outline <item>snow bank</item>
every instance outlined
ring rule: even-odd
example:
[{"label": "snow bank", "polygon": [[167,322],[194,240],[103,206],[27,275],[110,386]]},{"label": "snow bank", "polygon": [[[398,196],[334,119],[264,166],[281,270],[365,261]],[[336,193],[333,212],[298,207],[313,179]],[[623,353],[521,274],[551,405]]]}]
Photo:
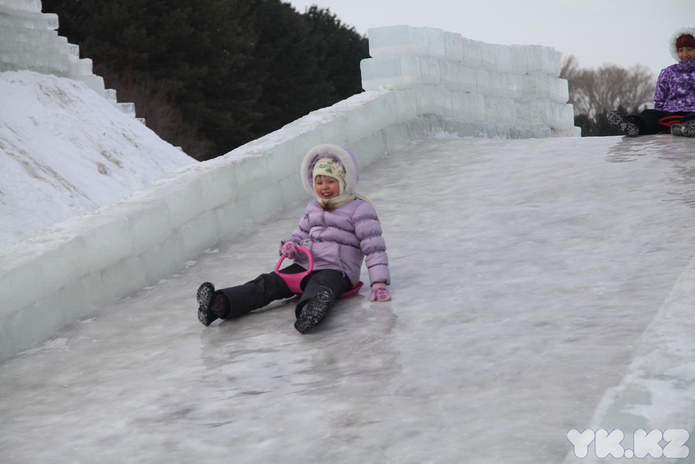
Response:
[{"label": "snow bank", "polygon": [[177,148],[165,142],[145,126],[124,114],[81,82],[28,71],[0,73],[0,93],[3,97],[0,112],[0,169],[3,179],[0,183],[0,217],[7,218],[0,229],[0,250],[61,221],[94,211],[100,207],[122,200],[166,173],[198,163]]}]

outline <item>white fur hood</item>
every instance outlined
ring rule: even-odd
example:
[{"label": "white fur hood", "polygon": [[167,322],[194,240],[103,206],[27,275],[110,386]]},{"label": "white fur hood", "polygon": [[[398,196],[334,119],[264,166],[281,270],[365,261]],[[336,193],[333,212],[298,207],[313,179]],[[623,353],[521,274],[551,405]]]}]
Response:
[{"label": "white fur hood", "polygon": [[675,31],[671,37],[669,43],[669,50],[671,55],[677,62],[680,61],[677,53],[676,42],[680,36],[689,34],[695,37],[695,28],[684,27]]},{"label": "white fur hood", "polygon": [[355,156],[348,150],[339,146],[330,144],[322,144],[314,147],[306,154],[301,166],[300,171],[303,185],[306,191],[314,196],[313,175],[314,166],[319,159],[329,157],[337,160],[345,167],[345,193],[355,193],[359,177],[359,170]]}]

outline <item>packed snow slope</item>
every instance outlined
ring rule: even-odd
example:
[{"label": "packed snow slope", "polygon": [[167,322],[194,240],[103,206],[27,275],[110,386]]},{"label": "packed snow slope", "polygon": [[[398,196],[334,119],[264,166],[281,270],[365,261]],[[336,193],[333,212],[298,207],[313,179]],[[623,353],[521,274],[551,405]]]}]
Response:
[{"label": "packed snow slope", "polygon": [[65,219],[91,212],[102,206],[121,200],[165,174],[197,162],[179,149],[162,140],[143,124],[138,123],[79,81],[26,71],[0,73],[0,219],[0,250]]}]

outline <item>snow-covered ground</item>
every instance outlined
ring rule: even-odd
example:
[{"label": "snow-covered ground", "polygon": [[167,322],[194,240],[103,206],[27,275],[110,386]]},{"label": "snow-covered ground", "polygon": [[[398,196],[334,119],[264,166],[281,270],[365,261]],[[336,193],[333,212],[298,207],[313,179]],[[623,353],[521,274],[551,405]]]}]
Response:
[{"label": "snow-covered ground", "polygon": [[143,124],[133,124],[132,118],[80,82],[27,71],[0,73],[0,210],[0,250],[65,219],[91,212],[102,206],[121,200],[163,175],[197,162],[177,148],[163,141]]}]

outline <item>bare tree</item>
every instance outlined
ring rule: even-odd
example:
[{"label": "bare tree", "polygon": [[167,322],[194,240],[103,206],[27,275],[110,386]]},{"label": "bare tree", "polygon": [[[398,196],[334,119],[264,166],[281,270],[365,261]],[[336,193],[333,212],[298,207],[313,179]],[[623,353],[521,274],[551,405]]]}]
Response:
[{"label": "bare tree", "polygon": [[615,129],[606,122],[606,112],[613,110],[618,110],[627,114],[637,113],[653,104],[655,85],[655,78],[647,67],[639,64],[627,69],[614,65],[606,64],[596,69],[580,69],[577,58],[571,55],[563,60],[560,77],[568,80],[569,92],[569,101],[574,107],[575,123],[582,128],[582,135],[616,135]]}]

